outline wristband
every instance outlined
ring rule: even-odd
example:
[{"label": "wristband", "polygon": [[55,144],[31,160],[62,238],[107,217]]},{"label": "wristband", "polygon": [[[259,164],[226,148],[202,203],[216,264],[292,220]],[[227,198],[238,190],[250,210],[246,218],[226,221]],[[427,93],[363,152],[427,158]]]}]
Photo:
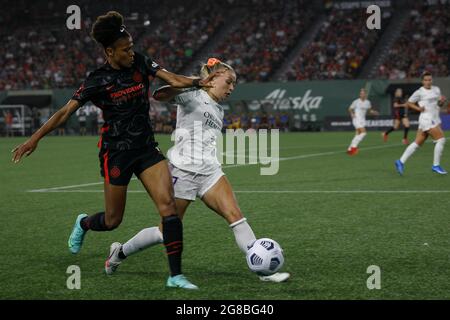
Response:
[{"label": "wristband", "polygon": [[192,83],[193,85],[193,87],[201,88],[202,86],[200,84],[200,79],[198,78],[196,79],[194,79]]}]

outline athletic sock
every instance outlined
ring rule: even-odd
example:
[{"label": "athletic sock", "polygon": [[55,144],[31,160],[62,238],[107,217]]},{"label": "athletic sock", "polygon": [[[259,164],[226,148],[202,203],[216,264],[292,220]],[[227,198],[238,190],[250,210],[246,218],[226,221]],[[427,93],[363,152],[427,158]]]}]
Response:
[{"label": "athletic sock", "polygon": [[400,159],[400,161],[404,164],[408,159],[419,147],[419,145],[414,142],[407,147]]},{"label": "athletic sock", "polygon": [[395,129],[396,128],[392,127],[384,133],[387,135],[395,130]]},{"label": "athletic sock", "polygon": [[245,253],[248,251],[247,246],[252,242],[256,240],[256,238],[251,228],[247,222],[245,217],[231,224],[230,223],[230,228],[231,228],[234,234],[236,242],[239,248]]},{"label": "athletic sock", "polygon": [[181,274],[181,261],[183,246],[183,228],[182,223],[178,216],[174,215],[170,215],[172,216],[163,217],[162,223],[163,225],[163,242],[166,249],[169,264],[170,272],[172,277]]},{"label": "athletic sock", "polygon": [[107,227],[105,223],[105,214],[104,212],[100,212],[93,215],[83,218],[80,222],[81,228],[86,231],[88,230],[97,231],[109,231],[113,229]]},{"label": "athletic sock", "polygon": [[404,139],[407,139],[408,133],[409,131],[409,127],[405,127],[404,130]]},{"label": "athletic sock", "polygon": [[365,131],[364,133],[359,133],[361,134],[356,135],[352,142],[352,147],[356,148],[357,146],[358,148],[359,143],[363,140],[366,135]]},{"label": "athletic sock", "polygon": [[440,164],[440,160],[443,152],[446,139],[445,138],[441,138],[437,140],[434,149],[434,156],[433,165],[435,166],[439,166]]},{"label": "athletic sock", "polygon": [[[142,230],[138,233],[132,238],[122,245],[121,251],[123,252],[123,256],[129,256],[135,253],[152,246],[163,242],[163,236],[158,227],[147,228]],[[119,255],[120,258],[120,252]]]}]

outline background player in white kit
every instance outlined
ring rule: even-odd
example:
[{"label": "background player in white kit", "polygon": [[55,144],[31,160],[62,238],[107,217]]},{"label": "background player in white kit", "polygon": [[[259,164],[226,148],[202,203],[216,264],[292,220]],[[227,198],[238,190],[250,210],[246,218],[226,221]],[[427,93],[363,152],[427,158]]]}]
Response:
[{"label": "background player in white kit", "polygon": [[[229,181],[225,176],[216,155],[217,150],[216,143],[217,136],[221,135],[224,113],[223,109],[218,103],[228,97],[234,89],[236,81],[236,75],[232,67],[214,58],[210,58],[207,64],[202,67],[200,77],[205,78],[212,73],[218,73],[210,83],[213,87],[206,90],[181,90],[166,86],[159,89],[154,93],[155,99],[162,101],[172,101],[178,105],[175,138],[175,145],[167,152],[170,163],[169,167],[173,177],[177,214],[182,219],[190,203],[198,197],[211,209],[223,217],[228,223],[233,232],[238,246],[244,254],[248,251],[247,246],[256,240],[254,233],[241,212]],[[111,245],[110,255],[105,264],[105,270],[107,274],[112,274],[126,257],[141,250],[163,242],[162,235],[159,227],[155,227],[143,229],[131,239],[122,245],[116,242]],[[261,276],[260,279],[264,281],[280,282],[285,281],[290,277],[289,273],[276,273],[270,276]]]},{"label": "background player in white kit", "polygon": [[347,150],[348,155],[354,155],[358,153],[358,147],[359,143],[363,140],[367,133],[365,128],[366,122],[366,115],[368,112],[373,115],[378,115],[379,113],[373,109],[369,100],[367,100],[367,93],[365,89],[361,89],[358,99],[354,100],[348,110],[352,118],[352,122],[355,129],[355,135],[350,145]]},{"label": "background player in white kit", "polygon": [[415,141],[408,146],[399,160],[395,162],[396,171],[402,176],[404,172],[404,164],[413,153],[425,142],[430,134],[435,143],[432,171],[441,174],[448,174],[440,165],[440,161],[446,140],[441,125],[440,112],[440,108],[445,104],[446,98],[442,96],[439,87],[432,85],[432,74],[428,72],[424,72],[422,75],[422,87],[415,91],[408,101],[408,107],[421,112],[419,119],[419,125]]}]

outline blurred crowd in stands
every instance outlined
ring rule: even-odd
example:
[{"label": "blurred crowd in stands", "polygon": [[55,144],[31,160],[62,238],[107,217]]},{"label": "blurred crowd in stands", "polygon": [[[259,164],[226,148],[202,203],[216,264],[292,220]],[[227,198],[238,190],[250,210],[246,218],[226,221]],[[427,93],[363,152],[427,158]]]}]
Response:
[{"label": "blurred crowd in stands", "polygon": [[[38,1],[32,5],[26,0],[0,0],[0,6],[8,9],[8,14],[0,15],[0,37],[2,41],[0,48],[0,90],[68,88],[76,88],[90,72],[104,62],[102,50],[89,35],[95,17],[112,9],[118,10],[124,15],[127,28],[133,36],[136,50],[146,53],[167,70],[175,72],[183,72],[198,61],[203,49],[208,50],[208,54],[219,58],[233,65],[238,75],[238,82],[267,81],[273,80],[273,75],[287,58],[289,54],[316,19],[324,13],[325,21],[312,42],[294,58],[288,71],[282,76],[282,80],[355,79],[380,38],[382,31],[369,30],[366,26],[367,13],[362,9],[342,10],[331,6],[322,12],[311,1],[301,0],[280,1],[276,0],[222,1],[196,0],[173,0],[169,1],[151,0],[75,1],[82,11],[81,30],[70,30],[66,28],[67,8],[74,1],[66,0]],[[390,49],[390,53],[378,72],[379,77],[391,79],[417,77],[425,69],[432,71],[436,76],[449,76],[450,22],[449,5],[423,6],[418,1],[400,37]],[[383,9],[383,25],[387,25],[391,17],[391,11]]]},{"label": "blurred crowd in stands", "polygon": [[445,5],[429,6],[417,6],[411,11],[411,15],[402,32],[401,36],[389,50],[389,54],[383,64],[379,67],[378,74],[378,78],[399,79],[412,78],[419,77],[422,72],[426,70],[431,72],[435,77],[445,77],[449,75],[450,57],[450,4]]},{"label": "blurred crowd in stands", "polygon": [[[289,81],[308,80],[349,79],[354,79],[357,75],[361,67],[369,56],[371,51],[380,37],[382,31],[377,31],[369,30],[366,26],[367,14],[363,10],[332,10],[329,12],[326,20],[313,42],[300,52],[299,56],[292,64],[290,69],[286,74],[284,79]],[[390,12],[386,11],[383,17],[383,25],[390,17]]]},{"label": "blurred crowd in stands", "polygon": [[314,11],[307,5],[307,1],[301,0],[286,1],[285,5],[280,5],[278,1],[266,1],[265,5],[260,5],[256,6],[233,27],[233,31],[228,34],[220,43],[214,51],[213,56],[221,58],[234,67],[238,76],[238,83],[247,82],[255,82],[268,81],[273,72],[283,61],[287,53],[298,41],[300,37],[314,19]]}]

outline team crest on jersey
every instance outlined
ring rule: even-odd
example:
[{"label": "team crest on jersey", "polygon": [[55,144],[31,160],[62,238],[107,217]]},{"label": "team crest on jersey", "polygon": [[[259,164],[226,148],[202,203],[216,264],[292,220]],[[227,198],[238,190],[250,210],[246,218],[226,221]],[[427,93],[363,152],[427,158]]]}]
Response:
[{"label": "team crest on jersey", "polygon": [[115,167],[111,168],[110,172],[110,176],[113,178],[117,178],[119,177],[121,173],[119,168],[117,166],[113,166]]},{"label": "team crest on jersey", "polygon": [[135,73],[133,75],[133,81],[138,82],[142,82],[143,78],[141,73],[139,71],[135,71]]}]

